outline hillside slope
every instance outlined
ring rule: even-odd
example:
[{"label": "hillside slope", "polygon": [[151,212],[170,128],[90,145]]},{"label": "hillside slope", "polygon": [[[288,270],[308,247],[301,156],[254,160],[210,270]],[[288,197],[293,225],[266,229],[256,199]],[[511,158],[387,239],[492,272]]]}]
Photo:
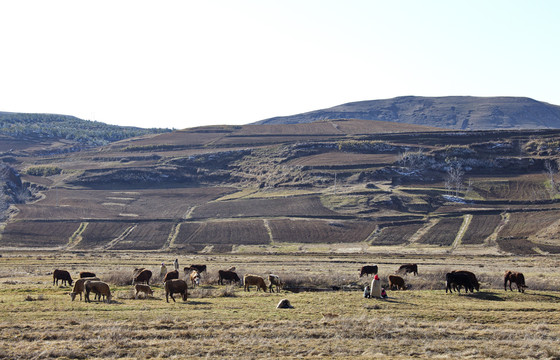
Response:
[{"label": "hillside slope", "polygon": [[560,106],[553,105],[528,98],[520,97],[472,97],[468,96],[426,97],[407,96],[389,99],[354,102],[329,108],[290,116],[276,117],[260,121],[254,124],[285,124],[306,123],[319,120],[334,119],[354,119],[386,121],[429,126],[452,129],[471,130],[514,129],[533,129],[560,128]]}]

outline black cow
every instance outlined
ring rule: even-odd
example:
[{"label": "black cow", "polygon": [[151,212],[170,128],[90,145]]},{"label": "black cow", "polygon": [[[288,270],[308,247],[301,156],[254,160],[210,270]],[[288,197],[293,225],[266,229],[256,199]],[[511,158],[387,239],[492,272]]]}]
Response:
[{"label": "black cow", "polygon": [[185,267],[184,270],[185,274],[190,274],[191,271],[194,270],[198,271],[199,273],[206,272],[207,272],[207,267],[206,265],[198,264],[194,264],[189,267]]},{"label": "black cow", "polygon": [[470,279],[472,285],[478,292],[480,288],[480,285],[477,279],[475,274],[469,271],[461,270],[455,270],[451,272],[454,273],[460,273],[468,276]]},{"label": "black cow", "polygon": [[413,273],[415,276],[418,275],[418,268],[417,264],[404,264],[400,266],[397,272],[397,273],[406,275],[408,273]]},{"label": "black cow", "polygon": [[452,293],[454,287],[460,294],[460,288],[461,286],[465,287],[467,293],[469,291],[473,292],[473,285],[470,276],[466,274],[462,273],[452,273],[446,273],[446,294],[448,291]]},{"label": "black cow", "polygon": [[53,285],[55,285],[55,280],[57,286],[60,279],[63,286],[64,285],[68,282],[69,286],[72,286],[72,279],[69,272],[65,270],[63,270],[55,269],[53,273]]},{"label": "black cow", "polygon": [[218,283],[223,286],[223,280],[225,280],[229,282],[229,283],[234,282],[240,282],[240,279],[238,275],[234,271],[220,270],[219,271],[219,279]]},{"label": "black cow", "polygon": [[370,266],[372,265],[365,265],[367,266],[362,266],[362,268],[360,270],[360,277],[362,277],[365,273],[366,277],[370,274],[374,275],[378,273],[378,266],[376,265]]}]

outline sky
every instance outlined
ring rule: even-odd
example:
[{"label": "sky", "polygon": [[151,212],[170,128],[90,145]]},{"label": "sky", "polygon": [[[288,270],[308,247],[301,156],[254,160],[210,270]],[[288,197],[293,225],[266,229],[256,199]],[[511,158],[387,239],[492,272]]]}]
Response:
[{"label": "sky", "polygon": [[246,124],[271,117],[296,114],[355,101],[382,99],[408,95],[427,96],[469,95],[474,96],[524,96],[560,106],[560,0],[515,1],[345,0],[257,0],[75,1],[8,1],[0,0],[0,111],[63,114],[113,124],[148,128],[163,127],[179,129],[216,124]]}]

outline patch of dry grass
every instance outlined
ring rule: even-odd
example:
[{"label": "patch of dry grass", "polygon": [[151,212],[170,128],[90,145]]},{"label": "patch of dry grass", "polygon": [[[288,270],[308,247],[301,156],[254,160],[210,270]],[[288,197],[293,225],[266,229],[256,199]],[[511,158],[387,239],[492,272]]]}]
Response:
[{"label": "patch of dry grass", "polygon": [[[557,311],[560,300],[558,288],[539,292],[532,287],[558,277],[556,258],[477,258],[461,257],[417,259],[387,258],[379,264],[382,281],[403,262],[419,261],[419,276],[405,276],[412,289],[405,291],[390,291],[388,300],[364,299],[361,291],[347,286],[367,284],[372,278],[358,278],[358,264],[371,262],[371,259],[348,256],[280,256],[255,257],[248,255],[179,259],[183,263],[209,263],[209,273],[203,275],[203,285],[189,290],[189,300],[166,303],[161,282],[152,285],[154,296],[135,299],[131,285],[116,284],[124,280],[110,274],[129,269],[122,265],[130,261],[130,268],[139,267],[133,256],[112,254],[99,258],[62,255],[55,257],[44,256],[40,262],[34,257],[3,256],[0,261],[0,353],[6,358],[236,358],[243,359],[266,358],[339,358],[368,359],[377,357],[416,358],[454,357],[459,358],[535,359],[560,357],[560,316]],[[52,286],[48,268],[77,261],[75,272],[83,268],[91,269],[111,284],[114,299],[113,303],[72,301],[67,297],[70,287]],[[279,274],[291,286],[320,288],[340,284],[348,291],[262,293],[253,291],[248,293],[238,286],[217,286],[216,271],[236,264],[239,275],[249,272],[263,275],[269,272]],[[482,284],[481,291],[473,294],[446,294],[441,286],[446,272],[457,268],[474,270]],[[526,273],[529,288],[525,294],[503,290],[500,280],[504,268],[520,269]],[[281,298],[288,298],[295,309],[279,310],[275,306]],[[21,276],[8,280],[9,268],[15,269]],[[161,255],[147,256],[146,263],[157,263]]]}]

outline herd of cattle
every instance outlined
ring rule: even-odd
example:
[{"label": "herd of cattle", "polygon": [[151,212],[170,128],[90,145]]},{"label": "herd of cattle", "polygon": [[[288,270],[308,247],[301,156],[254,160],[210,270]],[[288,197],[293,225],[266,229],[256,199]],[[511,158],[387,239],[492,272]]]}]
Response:
[{"label": "herd of cattle", "polygon": [[[183,301],[187,301],[188,280],[193,288],[200,285],[202,273],[207,271],[206,265],[193,265],[184,268],[185,279],[180,279],[178,269],[160,274],[163,278],[166,299],[168,303],[170,296],[175,303],[174,294],[181,294]],[[82,301],[82,293],[85,293],[85,301],[90,302],[90,294],[94,292],[95,300],[111,301],[111,293],[109,285],[98,278],[94,272],[79,272],[79,279],[75,281],[73,289],[70,295],[73,302],[78,293]],[[480,285],[474,273],[462,270],[455,270],[446,274],[446,293],[456,291],[460,293],[462,286],[468,292],[479,291]],[[250,291],[250,286],[255,286],[259,290],[274,292],[275,286],[279,293],[284,284],[278,275],[268,274],[268,285],[263,277],[246,273],[243,278],[244,291]],[[144,268],[138,268],[133,270],[132,279],[132,284],[135,290],[135,299],[142,293],[153,297],[153,292],[150,286],[150,281],[152,277],[152,271]],[[397,274],[388,276],[388,283],[391,290],[405,290],[406,286],[403,277],[409,273],[418,275],[418,264],[404,264],[399,267]],[[504,275],[504,290],[507,290],[507,284],[512,292],[512,283],[516,284],[519,292],[523,292],[527,288],[523,274],[519,272],[507,271]],[[227,270],[218,270],[219,277],[218,284],[230,283],[241,283],[241,279],[235,271],[235,266]],[[56,269],[53,273],[53,286],[61,280],[61,285],[67,285],[72,286],[73,281],[68,271]],[[360,270],[360,276],[378,275],[378,265],[365,265]]]}]

